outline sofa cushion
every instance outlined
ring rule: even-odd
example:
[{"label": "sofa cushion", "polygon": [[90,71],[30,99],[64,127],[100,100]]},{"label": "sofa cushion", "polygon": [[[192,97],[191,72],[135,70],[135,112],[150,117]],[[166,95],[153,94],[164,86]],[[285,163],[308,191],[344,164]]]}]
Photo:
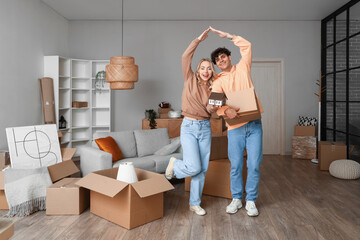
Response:
[{"label": "sofa cushion", "polygon": [[168,164],[171,157],[174,157],[178,159],[182,159],[183,155],[180,153],[174,153],[166,156],[154,155],[148,156],[149,160],[156,162],[156,172],[159,173],[164,173],[166,169]]},{"label": "sofa cushion", "polygon": [[138,157],[141,157],[154,154],[154,152],[158,150],[164,146],[170,143],[170,138],[169,140],[168,132],[166,128],[158,128],[160,129],[142,130],[134,130],[134,134],[135,136],[137,149]]},{"label": "sofa cushion", "polygon": [[124,158],[122,153],[118,145],[115,141],[111,136],[107,136],[109,137],[95,139],[95,141],[99,148],[101,150],[109,153],[112,154],[112,161],[115,162]]},{"label": "sofa cushion", "polygon": [[131,129],[130,131],[109,132],[96,132],[94,135],[94,139],[110,136],[113,138],[118,145],[125,159],[126,158],[136,157],[137,152],[136,151],[136,146],[134,133]]},{"label": "sofa cushion", "polygon": [[120,160],[113,164],[113,167],[118,167],[120,163],[125,162],[132,162],[135,168],[138,168],[149,171],[156,172],[156,165],[155,161],[150,158],[150,156],[146,156],[148,157],[136,158],[128,158]]},{"label": "sofa cushion", "polygon": [[154,155],[161,155],[163,156],[171,154],[175,152],[181,145],[180,139],[179,137],[174,140],[170,142],[172,143],[166,145],[155,152]]}]

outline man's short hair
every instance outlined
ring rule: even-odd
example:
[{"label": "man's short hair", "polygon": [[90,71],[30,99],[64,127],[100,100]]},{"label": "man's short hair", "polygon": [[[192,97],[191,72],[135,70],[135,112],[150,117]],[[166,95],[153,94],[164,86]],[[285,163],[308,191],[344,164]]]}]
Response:
[{"label": "man's short hair", "polygon": [[231,53],[227,48],[223,47],[222,48],[220,47],[216,49],[211,53],[211,58],[212,62],[216,65],[216,61],[215,60],[219,55],[224,53],[225,54],[228,56],[232,55],[231,54]]}]

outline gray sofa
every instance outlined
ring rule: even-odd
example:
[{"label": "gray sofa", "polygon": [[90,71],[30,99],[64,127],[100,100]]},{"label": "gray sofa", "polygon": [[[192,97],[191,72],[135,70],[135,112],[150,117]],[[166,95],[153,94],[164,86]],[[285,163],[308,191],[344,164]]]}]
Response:
[{"label": "gray sofa", "polygon": [[82,176],[84,176],[91,172],[116,167],[122,162],[132,162],[136,168],[142,169],[159,173],[164,173],[169,161],[170,157],[182,159],[182,151],[179,138],[169,139],[167,128],[158,128],[160,129],[144,130],[134,130],[115,132],[99,132],[94,134],[94,139],[110,136],[115,140],[123,154],[124,158],[114,163],[112,161],[112,155],[99,149],[95,141],[92,142],[92,146],[83,147],[79,148],[80,156],[80,167]]}]

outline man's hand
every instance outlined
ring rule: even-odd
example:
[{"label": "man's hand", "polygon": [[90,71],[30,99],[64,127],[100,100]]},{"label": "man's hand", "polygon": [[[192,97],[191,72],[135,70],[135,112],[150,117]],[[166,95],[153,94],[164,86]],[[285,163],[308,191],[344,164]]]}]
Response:
[{"label": "man's hand", "polygon": [[213,113],[217,111],[219,108],[219,106],[212,105],[208,105],[207,108],[207,109],[209,113]]},{"label": "man's hand", "polygon": [[226,38],[224,37],[231,39],[233,38],[233,35],[229,34],[230,33],[223,32],[219,30],[215,29],[210,26],[209,29],[210,27],[210,31],[211,30],[218,35],[223,38]]},{"label": "man's hand", "polygon": [[210,28],[207,29],[197,38],[201,41],[205,40],[205,39],[209,36],[207,35],[210,30]]},{"label": "man's hand", "polygon": [[229,107],[229,108],[224,111],[226,112],[224,112],[227,117],[231,119],[235,118],[237,117],[237,113],[239,110],[239,108],[234,109]]}]

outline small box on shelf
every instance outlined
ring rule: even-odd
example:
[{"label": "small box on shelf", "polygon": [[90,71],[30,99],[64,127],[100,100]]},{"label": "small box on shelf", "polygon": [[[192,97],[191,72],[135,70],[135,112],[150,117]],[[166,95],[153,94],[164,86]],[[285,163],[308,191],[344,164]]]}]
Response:
[{"label": "small box on shelf", "polygon": [[72,107],[78,108],[87,107],[88,107],[88,102],[84,102],[74,101],[72,103]]}]

